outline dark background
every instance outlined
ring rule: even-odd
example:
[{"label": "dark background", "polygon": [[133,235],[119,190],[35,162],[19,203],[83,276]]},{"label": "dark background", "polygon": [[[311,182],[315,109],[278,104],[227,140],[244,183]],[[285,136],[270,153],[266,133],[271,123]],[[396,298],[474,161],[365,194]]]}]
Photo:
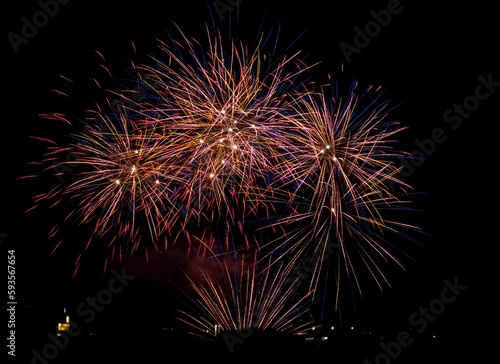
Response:
[{"label": "dark background", "polygon": [[[40,119],[39,114],[49,112],[79,112],[79,107],[92,102],[92,78],[101,73],[96,50],[102,53],[111,67],[118,72],[128,60],[155,48],[155,37],[164,38],[176,22],[187,34],[203,39],[205,22],[211,22],[226,32],[233,28],[243,39],[253,40],[262,24],[264,30],[280,25],[279,50],[302,51],[311,62],[321,62],[313,73],[322,83],[328,74],[338,75],[342,64],[347,75],[363,83],[381,85],[399,106],[395,115],[410,128],[401,135],[401,146],[408,151],[416,149],[415,139],[428,139],[435,128],[442,128],[448,137],[406,180],[421,194],[415,198],[416,207],[422,210],[417,222],[429,236],[421,239],[426,248],[415,252],[416,264],[408,264],[408,272],[396,271],[391,278],[393,287],[382,293],[373,291],[343,318],[345,325],[366,325],[389,328],[392,335],[407,328],[409,315],[440,296],[444,279],[456,280],[468,288],[429,327],[426,335],[435,334],[438,339],[432,349],[418,343],[399,356],[394,362],[435,362],[469,357],[481,361],[492,348],[497,327],[494,300],[497,288],[495,267],[497,210],[496,145],[499,97],[495,91],[454,131],[443,120],[443,112],[475,92],[479,76],[500,81],[498,62],[498,14],[493,6],[485,2],[437,4],[427,1],[402,1],[403,12],[393,16],[389,24],[347,63],[338,45],[342,42],[353,44],[354,26],[364,27],[371,18],[370,11],[387,8],[388,1],[310,2],[260,1],[242,0],[238,11],[210,14],[214,4],[200,1],[153,2],[73,1],[59,7],[58,13],[26,44],[21,44],[16,55],[6,35],[11,31],[20,35],[23,15],[29,18],[40,8],[36,1],[9,2],[3,5],[3,121],[1,128],[2,183],[0,218],[1,247],[4,260],[8,249],[16,249],[17,289],[17,359],[31,360],[30,350],[47,344],[47,332],[53,332],[64,307],[73,307],[106,286],[111,276],[101,271],[101,261],[90,259],[76,278],[72,278],[74,254],[69,244],[51,256],[52,242],[48,242],[49,220],[61,218],[41,209],[25,215],[33,197],[58,180],[48,178],[37,182],[17,179],[33,170],[26,163],[38,160],[44,150],[28,136],[64,137],[61,131]],[[181,352],[188,358],[199,353],[172,343],[172,338],[159,335],[163,329],[175,326],[172,316],[177,304],[168,291],[164,278],[156,273],[165,269],[160,258],[145,266],[136,261],[128,263],[137,277],[95,320],[96,329],[113,327],[116,342],[85,353],[88,359],[115,350],[128,359],[128,354],[157,349],[158,362],[168,362],[171,354]],[[70,102],[51,91],[63,87],[60,74],[73,79],[81,97]],[[361,363],[364,357],[372,360],[380,350],[371,349],[359,360],[347,357],[338,362]],[[137,55],[132,52],[131,40],[137,45]],[[338,359],[334,350],[324,355]]]}]

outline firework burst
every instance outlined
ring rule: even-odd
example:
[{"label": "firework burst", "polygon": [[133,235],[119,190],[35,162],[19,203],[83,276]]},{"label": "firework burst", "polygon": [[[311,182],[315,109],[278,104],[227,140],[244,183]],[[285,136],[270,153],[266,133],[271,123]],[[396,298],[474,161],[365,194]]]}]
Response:
[{"label": "firework burst", "polygon": [[292,264],[298,265],[301,258],[313,256],[314,267],[311,282],[311,289],[315,290],[323,265],[327,262],[334,267],[337,284],[337,301],[342,277],[355,286],[361,296],[362,292],[358,271],[363,266],[380,289],[390,283],[384,273],[383,265],[391,262],[403,268],[403,250],[395,242],[401,243],[401,237],[416,244],[410,233],[418,231],[418,227],[404,222],[401,212],[409,207],[408,191],[412,189],[400,178],[398,159],[408,157],[407,153],[396,149],[396,135],[406,128],[391,118],[391,101],[384,98],[381,88],[370,87],[363,89],[355,81],[345,95],[334,87],[303,93],[298,96],[289,120],[292,126],[289,131],[290,166],[283,169],[291,196],[287,215],[273,225],[282,227],[283,238],[272,243],[283,248],[284,254],[294,256]]},{"label": "firework burst", "polygon": [[[51,141],[43,160],[57,176],[63,171],[70,171],[61,175],[61,183],[47,193],[41,194],[35,197],[35,206],[43,202],[48,202],[51,208],[58,206],[70,209],[63,224],[92,226],[90,237],[85,245],[84,252],[95,239],[106,239],[110,259],[121,259],[137,250],[141,243],[167,244],[166,236],[171,236],[173,226],[181,226],[183,211],[175,199],[175,191],[183,181],[175,158],[169,154],[165,144],[175,144],[175,139],[161,134],[153,127],[147,129],[143,127],[144,120],[135,120],[133,116],[121,109],[117,113],[107,112],[98,109],[89,112],[84,124],[58,114],[43,115],[48,119],[58,119],[70,124],[78,131],[71,133],[71,142],[63,147]],[[62,226],[58,225],[50,231],[50,237],[55,237]],[[80,260],[80,254],[76,264],[76,270]],[[72,157],[66,158],[70,152]]]},{"label": "firework burst", "polygon": [[287,148],[289,122],[283,112],[290,107],[288,95],[296,88],[296,79],[309,68],[299,59],[297,54],[276,61],[263,53],[264,37],[260,37],[255,47],[250,48],[232,39],[227,47],[220,33],[212,34],[207,30],[208,38],[206,49],[200,43],[188,37],[179,30],[181,40],[170,43],[159,42],[162,58],[152,57],[155,67],[140,65],[150,89],[154,90],[155,97],[150,109],[161,114],[161,121],[165,129],[181,136],[182,146],[176,152],[183,165],[185,183],[179,198],[186,207],[190,218],[196,219],[199,223],[220,221],[222,230],[232,232],[236,226],[240,236],[247,237],[243,232],[246,218],[272,217],[269,201],[276,199],[281,185],[279,166],[284,165],[283,150]]},{"label": "firework burst", "polygon": [[185,309],[179,310],[178,319],[189,326],[193,335],[214,339],[220,334],[229,333],[247,333],[257,330],[261,332],[268,331],[293,335],[301,335],[318,326],[309,315],[313,291],[299,292],[303,277],[291,274],[291,266],[280,262],[272,265],[270,256],[267,262],[259,262],[260,250],[252,252],[240,252],[217,254],[213,252],[211,256],[198,260],[190,273],[186,273],[192,292],[183,291],[188,299]]}]

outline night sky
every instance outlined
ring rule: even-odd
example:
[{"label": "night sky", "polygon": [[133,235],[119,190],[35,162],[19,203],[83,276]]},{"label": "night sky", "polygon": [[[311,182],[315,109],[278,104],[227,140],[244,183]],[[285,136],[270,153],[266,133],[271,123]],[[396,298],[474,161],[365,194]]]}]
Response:
[{"label": "night sky", "polygon": [[[44,148],[29,136],[44,136],[64,141],[65,131],[41,119],[39,114],[54,112],[79,113],[81,106],[92,103],[92,79],[101,72],[96,51],[100,52],[118,75],[132,57],[142,57],[156,46],[155,39],[167,37],[176,23],[187,34],[204,40],[205,23],[214,24],[224,32],[237,31],[243,39],[253,40],[262,25],[263,30],[281,27],[277,49],[284,52],[301,51],[311,63],[321,62],[312,73],[320,82],[327,82],[327,75],[337,75],[343,66],[345,78],[380,85],[398,106],[393,116],[409,128],[399,137],[402,149],[426,155],[421,165],[411,167],[406,181],[414,187],[416,213],[410,218],[427,233],[418,237],[425,248],[410,251],[414,262],[408,263],[406,272],[395,270],[389,276],[393,288],[385,290],[368,289],[365,298],[357,301],[355,307],[346,308],[341,321],[345,327],[362,326],[388,329],[387,343],[408,326],[409,316],[441,297],[446,281],[458,283],[463,288],[456,300],[448,304],[422,336],[437,335],[432,347],[417,338],[415,345],[405,348],[395,363],[452,361],[468,357],[480,362],[486,358],[497,328],[494,301],[497,286],[495,264],[496,253],[497,181],[493,147],[497,145],[495,130],[499,117],[500,70],[498,54],[498,13],[493,6],[480,3],[439,5],[428,1],[332,2],[329,6],[313,2],[258,1],[241,0],[238,10],[229,11],[237,1],[122,2],[72,1],[61,6],[30,40],[13,45],[7,34],[22,35],[23,17],[30,19],[41,7],[35,0],[5,3],[2,13],[3,39],[3,122],[1,127],[2,171],[0,222],[0,245],[4,264],[9,249],[16,250],[16,359],[8,362],[30,363],[33,348],[42,348],[48,341],[47,334],[54,331],[65,307],[71,310],[107,285],[112,276],[110,272],[102,273],[102,252],[97,248],[86,258],[78,275],[72,279],[75,248],[68,240],[51,256],[53,242],[46,237],[55,220],[64,218],[42,209],[25,214],[32,204],[32,197],[57,184],[56,177],[45,176],[39,180],[18,180],[22,176],[34,172],[29,162],[39,160]],[[185,360],[202,358],[211,351],[164,332],[176,327],[175,311],[181,304],[172,294],[166,277],[180,273],[169,265],[174,258],[153,254],[148,265],[140,256],[127,261],[128,271],[136,277],[93,321],[89,331],[105,332],[113,338],[90,347],[84,352],[66,350],[50,362],[91,361],[94,355],[112,359],[127,359],[148,351],[144,363],[171,363],[173,353],[179,352]],[[354,46],[356,29],[362,29],[374,19],[374,13],[390,7],[394,12],[386,25],[370,38],[368,44],[347,55],[340,45],[344,42]],[[381,348],[372,348],[361,354],[354,344],[352,358],[348,349],[325,351],[323,363],[362,363],[365,358],[372,362]],[[52,90],[64,88],[60,75],[74,79],[78,97],[71,101],[55,94]],[[68,227],[69,240],[80,241],[84,229],[73,232]],[[327,316],[338,324],[339,316],[326,306]],[[2,356],[6,356],[5,333],[2,329]],[[137,45],[136,55],[132,50],[131,40]],[[4,293],[1,305],[7,307]],[[431,138],[440,141],[429,144]]]}]

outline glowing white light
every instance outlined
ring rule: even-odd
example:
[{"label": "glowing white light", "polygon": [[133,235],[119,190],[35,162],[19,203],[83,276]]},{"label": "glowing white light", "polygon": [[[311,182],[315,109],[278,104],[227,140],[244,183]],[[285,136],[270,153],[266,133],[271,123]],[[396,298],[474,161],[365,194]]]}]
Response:
[{"label": "glowing white light", "polygon": [[137,154],[138,154],[138,150],[135,150],[134,153]]},{"label": "glowing white light", "polygon": [[210,173],[209,177],[210,175],[210,178],[213,178],[215,176],[214,173]]},{"label": "glowing white light", "polygon": [[158,179],[154,182],[157,184],[161,183],[160,182]]},{"label": "glowing white light", "polygon": [[333,161],[337,161],[337,158],[335,157],[332,158]]},{"label": "glowing white light", "polygon": [[116,180],[115,182],[118,186],[120,184],[120,180]]},{"label": "glowing white light", "polygon": [[330,149],[330,146],[328,145],[327,144],[326,149]]},{"label": "glowing white light", "polygon": [[239,148],[236,146],[238,145],[233,144],[232,148],[235,149]]},{"label": "glowing white light", "polygon": [[136,171],[136,167],[134,166],[132,166],[132,172],[135,172]]}]

